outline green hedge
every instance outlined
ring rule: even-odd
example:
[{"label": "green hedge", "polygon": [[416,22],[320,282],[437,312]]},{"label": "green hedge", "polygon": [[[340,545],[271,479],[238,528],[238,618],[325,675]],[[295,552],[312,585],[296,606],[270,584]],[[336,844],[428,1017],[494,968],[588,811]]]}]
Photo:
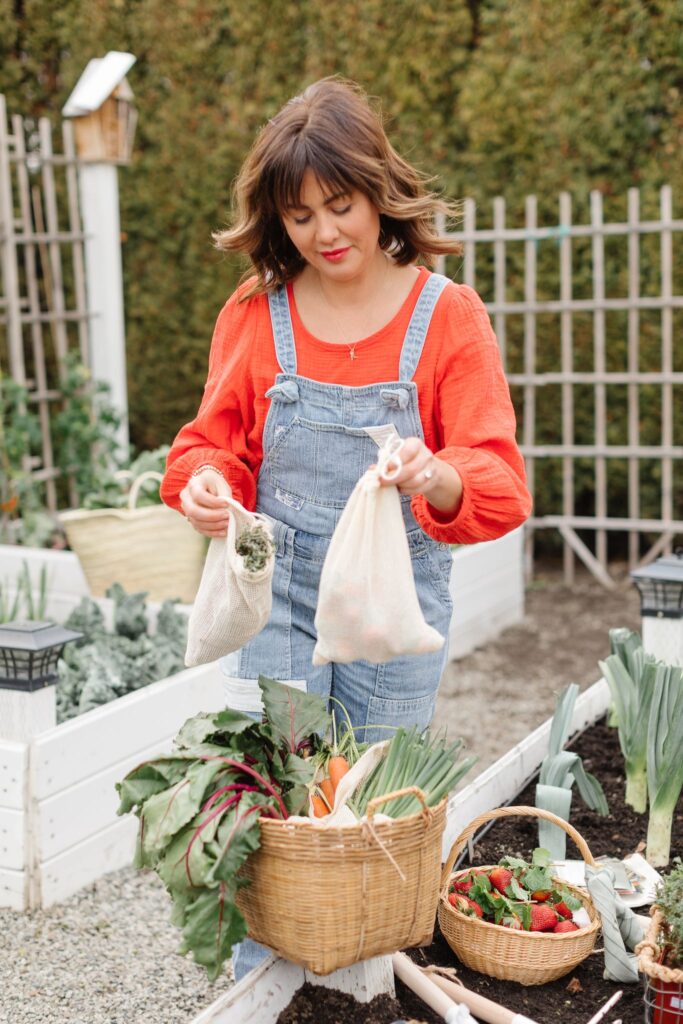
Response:
[{"label": "green hedge", "polygon": [[[230,186],[259,125],[308,82],[335,71],[355,78],[380,100],[394,142],[407,157],[437,177],[450,197],[474,196],[486,221],[493,195],[505,195],[514,224],[522,222],[524,195],[538,194],[540,223],[557,223],[557,193],[571,192],[577,220],[586,219],[589,191],[603,192],[606,220],[624,216],[626,189],[640,187],[644,214],[656,215],[659,186],[673,185],[675,214],[680,216],[683,139],[683,9],[677,0],[663,2],[572,0],[442,0],[438,5],[410,0],[372,0],[334,4],[321,0],[253,0],[248,4],[211,0],[39,0],[0,0],[0,86],[12,111],[34,116],[47,112],[54,120],[88,59],[112,49],[128,49],[139,58],[129,75],[140,116],[134,162],[120,174],[132,439],[141,448],[168,442],[180,424],[193,414],[202,390],[214,317],[245,268],[213,251],[209,235],[230,217]],[[557,245],[539,243],[539,291],[556,296]],[[551,465],[538,479],[538,511],[558,510],[560,473]],[[625,250],[616,245],[607,251],[607,294],[625,294]],[[539,326],[539,349],[550,368],[558,356],[559,323],[550,318]],[[558,401],[540,398],[537,436],[557,440]],[[608,317],[610,364],[625,360],[625,317]],[[641,327],[646,360],[657,365],[659,318],[645,316]],[[643,290],[658,290],[658,251],[644,238]],[[576,321],[577,364],[591,365],[591,323]],[[511,369],[521,362],[522,325],[510,322],[508,344]],[[580,505],[591,507],[592,468],[577,471]],[[510,298],[523,288],[520,256],[510,249]],[[592,406],[587,397],[577,415],[577,433],[592,437]],[[623,403],[617,394],[610,422],[612,438],[625,430]],[[590,260],[575,267],[576,294],[590,289]],[[478,287],[486,300],[493,297],[484,253]],[[657,481],[644,488],[643,501],[657,515]],[[683,258],[677,245],[674,292],[683,293]],[[683,368],[680,312],[676,313],[677,369]],[[642,430],[657,435],[656,416],[645,412]],[[623,505],[623,470],[610,488]],[[683,413],[678,410],[675,442],[683,444]],[[448,271],[457,278],[459,267],[454,260]]]}]

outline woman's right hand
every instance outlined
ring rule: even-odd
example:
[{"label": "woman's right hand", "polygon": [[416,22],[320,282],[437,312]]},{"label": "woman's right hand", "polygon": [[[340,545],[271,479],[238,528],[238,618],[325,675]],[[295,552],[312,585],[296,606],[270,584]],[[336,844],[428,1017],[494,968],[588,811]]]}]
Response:
[{"label": "woman's right hand", "polygon": [[191,478],[180,494],[181,508],[187,519],[196,531],[210,538],[226,536],[229,517],[229,512],[224,498],[232,496],[231,489],[221,474],[212,468],[206,468]]}]

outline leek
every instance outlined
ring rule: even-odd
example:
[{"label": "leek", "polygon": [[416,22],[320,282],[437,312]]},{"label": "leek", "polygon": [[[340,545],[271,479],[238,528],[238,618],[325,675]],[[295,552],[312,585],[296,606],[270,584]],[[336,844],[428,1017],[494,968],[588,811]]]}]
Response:
[{"label": "leek", "polygon": [[[631,669],[631,659],[634,651],[643,645],[639,634],[623,626],[609,630],[610,654],[619,656],[627,671]],[[616,706],[613,699],[608,712],[608,726],[616,728],[618,724],[618,715]]]},{"label": "leek", "polygon": [[[444,735],[432,735],[428,732],[420,733],[414,728],[408,731],[401,727],[396,732],[389,744],[385,756],[362,783],[353,798],[353,806],[359,817],[365,813],[370,800],[410,786],[417,786],[423,791],[428,806],[435,806],[449,793],[477,760],[472,757],[460,759],[463,743],[459,738],[449,745]],[[422,805],[414,795],[406,795],[381,806],[381,812],[395,818],[418,811]]]},{"label": "leek", "polygon": [[647,765],[648,723],[656,672],[656,659],[643,651],[638,634],[625,630],[611,630],[610,635],[615,652],[598,664],[608,684],[616,712],[619,741],[625,763],[626,785],[625,801],[638,813],[645,813],[647,805]]},{"label": "leek", "polygon": [[683,787],[683,669],[658,662],[648,725],[647,777],[650,812],[648,827],[646,857],[649,863],[656,867],[663,867],[669,864],[672,820],[677,801]]},{"label": "leek", "polygon": [[[587,806],[603,816],[609,813],[606,797],[598,780],[585,770],[580,755],[563,749],[568,738],[574,706],[579,690],[578,684],[573,683],[564,688],[557,701],[551,725],[548,753],[542,762],[536,792],[535,803],[538,808],[550,811],[567,821],[571,802],[571,790],[574,783]],[[539,846],[549,850],[554,859],[564,859],[566,851],[566,833],[558,827],[539,818]]]}]

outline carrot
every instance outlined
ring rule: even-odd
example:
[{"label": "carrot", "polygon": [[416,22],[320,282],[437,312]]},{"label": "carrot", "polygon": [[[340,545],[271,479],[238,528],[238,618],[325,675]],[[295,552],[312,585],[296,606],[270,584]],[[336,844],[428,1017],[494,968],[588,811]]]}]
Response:
[{"label": "carrot", "polygon": [[333,755],[328,762],[328,770],[330,779],[335,793],[338,786],[341,780],[350,769],[347,759],[342,755]]},{"label": "carrot", "polygon": [[318,783],[318,787],[322,794],[331,811],[334,805],[335,795],[335,788],[332,782],[331,778],[324,778]]},{"label": "carrot", "polygon": [[311,801],[315,817],[322,817],[328,815],[330,812],[325,800],[318,794],[312,794]]}]

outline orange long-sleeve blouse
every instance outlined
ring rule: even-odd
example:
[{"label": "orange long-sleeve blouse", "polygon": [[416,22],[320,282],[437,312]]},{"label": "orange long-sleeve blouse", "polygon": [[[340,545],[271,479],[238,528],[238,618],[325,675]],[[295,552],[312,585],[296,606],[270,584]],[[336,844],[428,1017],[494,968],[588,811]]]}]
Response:
[{"label": "orange long-sleeve blouse", "polygon": [[[414,379],[426,445],[439,457],[455,467],[463,482],[463,499],[456,515],[450,519],[431,507],[423,495],[414,496],[411,509],[423,530],[436,540],[449,543],[470,543],[493,539],[520,525],[530,515],[531,499],[526,484],[523,460],[515,440],[515,418],[495,336],[483,303],[475,291],[468,286],[448,284],[437,303]],[[277,363],[267,297],[261,294],[239,301],[248,284],[232,295],[220,312],[213,335],[206,386],[197,417],[180,429],[171,447],[161,491],[163,501],[180,510],[180,493],[194,470],[209,464],[222,471],[236,499],[250,509],[255,508],[257,479],[263,456],[262,441],[265,421],[270,402],[265,396],[280,369]],[[397,380],[400,352],[411,314],[429,272],[421,267],[419,276],[401,309],[387,325],[355,345],[356,358],[351,360],[348,346],[322,341],[309,333],[300,319],[290,284],[289,299],[297,353],[297,373],[318,382],[360,386]]]}]

